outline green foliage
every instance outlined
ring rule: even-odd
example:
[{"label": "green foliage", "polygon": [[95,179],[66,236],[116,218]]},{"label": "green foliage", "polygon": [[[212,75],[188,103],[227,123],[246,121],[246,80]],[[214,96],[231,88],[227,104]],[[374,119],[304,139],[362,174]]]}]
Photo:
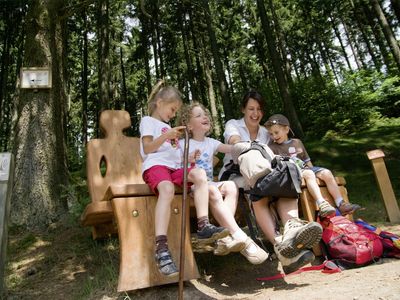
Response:
[{"label": "green foliage", "polygon": [[385,77],[379,72],[360,71],[352,74],[348,74],[344,77],[342,82],[338,85],[328,78],[311,77],[304,79],[299,79],[295,82],[294,93],[296,102],[303,127],[308,136],[331,138],[338,134],[348,134],[372,126],[375,122],[383,117],[399,117],[399,101],[393,100],[398,98],[400,92],[398,76],[391,76]]},{"label": "green foliage", "polygon": [[386,221],[386,213],[375,178],[371,164],[367,157],[366,152],[375,149],[382,149],[385,154],[385,164],[388,170],[389,175],[397,199],[400,200],[400,186],[395,182],[400,176],[400,133],[398,129],[400,125],[400,118],[382,118],[367,129],[349,134],[338,136],[333,139],[321,141],[314,139],[310,139],[306,141],[305,145],[314,165],[323,166],[333,171],[335,175],[345,177],[350,201],[361,205],[367,209],[358,213],[357,216],[369,222]]}]

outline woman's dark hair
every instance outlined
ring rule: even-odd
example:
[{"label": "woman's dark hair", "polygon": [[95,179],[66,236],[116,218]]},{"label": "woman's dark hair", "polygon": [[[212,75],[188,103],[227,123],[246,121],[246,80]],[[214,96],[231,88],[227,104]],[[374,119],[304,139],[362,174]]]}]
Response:
[{"label": "woman's dark hair", "polygon": [[263,98],[260,93],[259,93],[255,90],[249,90],[244,96],[241,103],[241,107],[244,109],[246,106],[249,100],[249,99],[253,99],[258,102],[262,111],[264,111],[264,102]]}]

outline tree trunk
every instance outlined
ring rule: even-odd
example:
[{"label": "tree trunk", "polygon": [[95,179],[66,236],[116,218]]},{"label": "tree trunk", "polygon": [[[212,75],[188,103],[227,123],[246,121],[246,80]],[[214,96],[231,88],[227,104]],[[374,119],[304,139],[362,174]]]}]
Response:
[{"label": "tree trunk", "polygon": [[125,71],[125,66],[123,56],[123,50],[121,45],[120,47],[120,59],[121,77],[121,101],[123,105],[123,107],[126,107],[127,99],[128,99],[127,94],[126,76]]},{"label": "tree trunk", "polygon": [[354,10],[354,15],[357,25],[358,29],[360,32],[369,54],[370,55],[375,67],[378,71],[380,70],[382,66],[382,62],[377,58],[376,54],[375,49],[371,43],[369,35],[366,32],[366,30],[364,22],[363,23],[362,18],[360,15],[361,12],[362,14],[362,10],[356,9],[356,8],[353,2],[352,1],[353,12]]},{"label": "tree trunk", "polygon": [[379,0],[370,0],[370,2],[374,10],[384,34],[388,44],[390,45],[391,52],[399,70],[400,70],[400,49],[397,42],[395,37],[385,16],[381,7],[378,1]]},{"label": "tree trunk", "polygon": [[262,26],[265,36],[274,71],[283,103],[285,112],[290,120],[292,128],[298,137],[302,138],[304,135],[302,127],[300,123],[295,109],[293,104],[292,99],[287,80],[283,71],[283,63],[277,51],[275,40],[273,36],[272,37],[273,32],[268,19],[263,0],[257,0],[257,6],[258,8]]},{"label": "tree trunk", "polygon": [[37,228],[46,226],[57,220],[67,212],[67,203],[64,189],[68,186],[68,177],[66,147],[66,78],[64,60],[66,56],[64,44],[65,40],[64,35],[66,26],[65,19],[59,17],[59,13],[65,4],[64,0],[37,0],[31,2],[28,12],[26,27],[26,37],[24,63],[24,67],[50,67],[52,74],[52,89],[21,89],[17,105],[18,118],[15,131],[15,141],[13,150],[15,157],[15,181],[13,187],[11,205],[11,222],[29,228]]},{"label": "tree trunk", "polygon": [[220,119],[218,115],[216,104],[216,99],[212,80],[212,76],[211,71],[208,65],[208,62],[204,60],[204,65],[205,73],[207,80],[208,92],[208,96],[210,103],[212,119],[213,119],[214,131],[215,135],[219,138],[221,134],[221,130]]},{"label": "tree trunk", "polygon": [[341,35],[335,21],[334,16],[333,18],[332,14],[330,18],[332,26],[334,30],[334,32],[340,44],[341,50],[342,48],[342,53],[346,61],[348,67],[350,71],[353,71],[347,54],[346,51],[345,47],[342,40]]},{"label": "tree trunk", "polygon": [[197,99],[195,100],[199,101],[199,95],[197,90],[197,86],[195,83],[193,67],[192,61],[191,57],[189,53],[189,42],[188,35],[187,26],[186,22],[182,16],[186,15],[185,14],[185,10],[182,4],[179,4],[179,15],[178,17],[180,21],[179,24],[180,24],[180,28],[182,35],[182,41],[184,49],[184,55],[186,64],[187,74],[187,81],[189,82],[190,90],[192,97],[192,99]]},{"label": "tree trunk", "polygon": [[213,57],[215,67],[215,71],[217,76],[222,103],[224,109],[225,119],[228,120],[234,117],[231,102],[228,93],[226,80],[222,64],[220,57],[219,50],[214,30],[212,25],[212,21],[210,9],[208,2],[208,0],[202,0],[203,5],[205,12],[207,27],[208,34],[209,34],[211,50]]},{"label": "tree trunk", "polygon": [[[98,3],[98,90],[99,102],[97,107],[97,111],[98,121],[101,111],[110,108],[111,98],[111,90],[110,53],[109,23],[109,0],[100,0]],[[98,123],[96,127],[98,129]]]},{"label": "tree trunk", "polygon": [[362,1],[361,0],[360,4],[362,7],[365,17],[374,36],[376,44],[378,45],[383,61],[386,66],[388,70],[390,70],[392,65],[392,61],[387,50],[382,33],[379,26],[376,26],[376,24],[374,21],[374,17],[370,9],[368,4]]},{"label": "tree trunk", "polygon": [[348,43],[353,54],[354,59],[358,69],[359,71],[362,67],[360,60],[357,53],[354,48],[353,43],[357,43],[357,41],[353,41],[352,36],[349,30],[348,29],[347,25],[344,20],[341,20],[342,26],[343,24],[344,31],[346,35]]},{"label": "tree trunk", "polygon": [[88,32],[87,15],[86,10],[83,10],[82,16],[84,29],[83,36],[83,53],[82,62],[83,66],[82,73],[82,142],[84,147],[86,147],[88,140],[88,87],[89,89],[88,80],[88,50]]}]

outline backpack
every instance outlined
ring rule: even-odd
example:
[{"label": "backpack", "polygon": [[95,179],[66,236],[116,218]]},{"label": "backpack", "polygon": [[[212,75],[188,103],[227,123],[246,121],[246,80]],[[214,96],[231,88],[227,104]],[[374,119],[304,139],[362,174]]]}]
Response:
[{"label": "backpack", "polygon": [[339,266],[344,269],[358,267],[367,265],[377,261],[383,255],[383,246],[379,237],[374,233],[360,226],[342,216],[337,216],[330,218],[324,218],[321,223],[323,227],[322,239],[324,247],[323,252]]},{"label": "backpack", "polygon": [[244,191],[250,195],[250,199],[255,200],[267,196],[278,197],[297,198],[299,193],[301,193],[300,182],[301,184],[301,174],[299,169],[295,162],[289,157],[275,155],[269,147],[255,141],[251,142],[241,142],[234,145],[232,151],[233,162],[237,161],[240,171],[246,182],[250,186],[250,190]]},{"label": "backpack", "polygon": [[369,224],[366,222],[360,219],[359,219],[354,222],[359,226],[362,227],[372,232],[378,236],[382,243],[383,248],[383,252],[382,257],[387,258],[400,258],[400,237],[397,235],[393,233],[386,231],[381,230],[381,229]]}]

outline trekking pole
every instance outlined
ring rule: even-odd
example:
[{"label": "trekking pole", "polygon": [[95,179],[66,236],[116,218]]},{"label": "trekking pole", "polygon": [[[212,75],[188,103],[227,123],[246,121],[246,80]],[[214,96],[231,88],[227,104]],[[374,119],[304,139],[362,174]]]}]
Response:
[{"label": "trekking pole", "polygon": [[178,299],[183,299],[183,288],[184,272],[185,250],[186,225],[186,213],[187,195],[188,193],[187,188],[188,166],[188,161],[189,139],[189,133],[187,128],[185,128],[184,156],[183,163],[184,172],[183,175],[183,195],[181,213],[181,232],[180,253],[179,276],[179,295]]}]

